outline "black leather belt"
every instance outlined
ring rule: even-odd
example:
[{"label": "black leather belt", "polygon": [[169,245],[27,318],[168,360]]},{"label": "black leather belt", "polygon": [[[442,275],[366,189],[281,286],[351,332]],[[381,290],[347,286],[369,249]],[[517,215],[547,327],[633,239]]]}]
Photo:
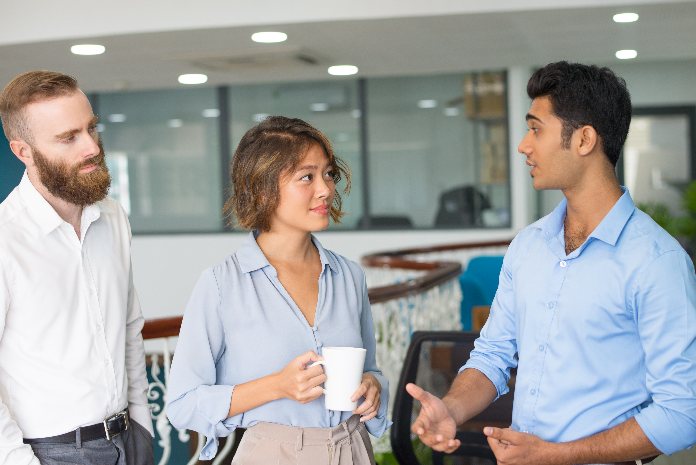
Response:
[{"label": "black leather belt", "polygon": [[82,427],[70,432],[55,436],[42,438],[24,439],[24,444],[33,444],[46,443],[61,444],[76,443],[78,429],[80,434],[80,442],[86,442],[101,439],[105,439],[110,440],[129,428],[130,420],[128,410],[126,409],[113,415],[100,423],[88,426]]}]

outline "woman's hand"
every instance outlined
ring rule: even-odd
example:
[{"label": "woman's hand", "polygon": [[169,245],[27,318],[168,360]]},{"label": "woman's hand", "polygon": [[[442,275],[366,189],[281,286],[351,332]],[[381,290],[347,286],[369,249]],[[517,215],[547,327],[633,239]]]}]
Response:
[{"label": "woman's hand", "polygon": [[322,359],[315,352],[309,351],[297,357],[279,372],[276,374],[277,380],[277,384],[281,398],[287,398],[305,404],[315,400],[323,394],[323,389],[320,385],[326,381],[326,376],[321,365],[307,367],[308,364]]},{"label": "woman's hand", "polygon": [[360,421],[363,422],[367,421],[375,417],[379,411],[381,400],[380,394],[382,389],[381,385],[375,376],[369,373],[363,373],[361,384],[351,398],[352,402],[364,397],[364,399],[353,412],[355,414],[361,415]]}]

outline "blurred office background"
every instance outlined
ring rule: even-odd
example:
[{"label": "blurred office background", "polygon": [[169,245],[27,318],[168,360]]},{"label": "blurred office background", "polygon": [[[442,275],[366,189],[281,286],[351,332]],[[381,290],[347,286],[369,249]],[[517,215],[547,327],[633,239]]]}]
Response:
[{"label": "blurred office background", "polygon": [[[627,80],[637,113],[619,172],[638,201],[659,200],[678,213],[681,187],[694,178],[694,111],[696,99],[696,2],[637,1],[533,1],[467,2],[332,2],[306,1],[299,4],[275,1],[239,3],[207,1],[188,6],[160,1],[97,4],[79,1],[30,7],[24,2],[7,0],[0,7],[5,24],[0,30],[0,81],[4,84],[18,73],[32,69],[55,69],[75,75],[94,104],[114,181],[112,193],[128,210],[133,227],[135,276],[147,318],[179,314],[198,272],[236,248],[244,235],[225,226],[220,213],[226,191],[230,156],[244,132],[268,113],[302,117],[327,133],[353,172],[353,189],[346,203],[348,214],[344,222],[319,235],[327,245],[354,259],[375,250],[452,242],[509,238],[523,226],[549,212],[560,198],[560,192],[533,192],[526,165],[515,149],[526,128],[524,118],[529,103],[524,89],[534,67],[560,59],[608,65]],[[0,161],[0,196],[5,197],[23,171],[3,143]],[[256,43],[250,37],[258,31],[279,31],[288,35],[283,43]],[[84,43],[105,45],[104,54],[91,56],[73,55],[70,46]],[[353,76],[330,76],[328,66],[351,64],[359,69]],[[179,74],[205,73],[208,82],[196,85],[179,84]],[[612,15],[629,11],[639,14],[638,22],[616,23]],[[636,50],[637,58],[621,60],[614,53],[626,49]]]},{"label": "blurred office background", "polygon": [[[511,238],[520,228],[549,212],[562,197],[558,192],[533,192],[524,160],[515,147],[526,130],[526,81],[535,68],[561,59],[609,66],[627,80],[636,112],[618,174],[638,202],[661,202],[675,215],[681,214],[681,189],[696,178],[696,1],[544,0],[483,2],[450,0],[424,2],[382,1],[229,2],[205,0],[190,4],[160,0],[93,3],[82,0],[36,3],[5,0],[0,5],[0,83],[4,86],[15,74],[32,69],[54,69],[76,76],[95,107],[114,183],[111,192],[129,213],[132,225],[135,279],[146,319],[181,314],[198,273],[237,248],[246,234],[225,225],[220,212],[227,191],[229,158],[244,132],[266,115],[277,114],[303,118],[325,132],[353,172],[353,190],[346,200],[346,221],[318,235],[325,245],[355,260],[375,250]],[[16,185],[24,169],[0,139],[0,200]],[[255,43],[250,36],[260,31],[282,31],[288,38],[281,43]],[[105,47],[104,54],[89,56],[71,54],[71,45],[96,43]],[[356,65],[358,73],[339,77],[326,72],[331,65]],[[208,80],[199,84],[179,84],[180,74],[205,74]],[[639,14],[637,22],[614,22],[613,15],[627,11]],[[636,50],[635,58],[618,59],[619,50]]]}]

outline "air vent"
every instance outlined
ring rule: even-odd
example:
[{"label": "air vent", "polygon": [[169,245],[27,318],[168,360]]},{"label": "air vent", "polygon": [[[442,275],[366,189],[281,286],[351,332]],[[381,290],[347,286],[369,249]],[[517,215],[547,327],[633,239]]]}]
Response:
[{"label": "air vent", "polygon": [[197,68],[213,71],[225,71],[278,68],[292,68],[312,66],[317,66],[329,62],[310,50],[295,48],[284,48],[279,50],[276,46],[273,50],[261,50],[257,49],[240,51],[226,55],[199,57],[195,58],[189,57],[185,60]]}]

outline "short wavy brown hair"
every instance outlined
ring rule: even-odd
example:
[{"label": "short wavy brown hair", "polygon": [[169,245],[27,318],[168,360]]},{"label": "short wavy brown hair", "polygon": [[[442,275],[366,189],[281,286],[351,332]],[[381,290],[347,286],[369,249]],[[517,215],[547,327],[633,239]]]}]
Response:
[{"label": "short wavy brown hair", "polygon": [[8,140],[22,139],[28,142],[32,142],[32,135],[24,114],[24,110],[27,105],[39,101],[72,94],[79,90],[77,80],[71,76],[51,71],[30,71],[16,76],[4,89],[0,94],[0,116],[4,132]]},{"label": "short wavy brown hair", "polygon": [[[231,165],[231,182],[230,195],[224,206],[223,212],[230,225],[236,224],[243,229],[270,230],[270,221],[279,203],[280,197],[279,189],[281,177],[297,168],[311,146],[316,143],[323,149],[333,173],[333,179],[337,186],[341,179],[345,179],[346,186],[342,193],[347,194],[350,189],[350,172],[346,164],[336,156],[328,138],[320,131],[301,119],[278,116],[270,116],[246,132],[235,151]],[[329,214],[334,223],[339,223],[343,215],[341,194],[336,190]]]}]

